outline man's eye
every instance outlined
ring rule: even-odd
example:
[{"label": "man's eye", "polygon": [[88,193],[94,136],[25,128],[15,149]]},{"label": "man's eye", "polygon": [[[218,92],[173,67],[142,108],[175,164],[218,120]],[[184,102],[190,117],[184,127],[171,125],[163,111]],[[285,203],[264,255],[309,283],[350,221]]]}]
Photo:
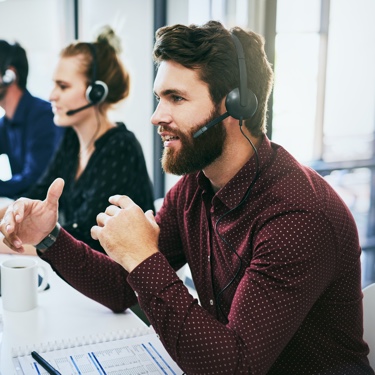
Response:
[{"label": "man's eye", "polygon": [[182,97],[177,95],[173,95],[172,98],[173,101],[175,102],[179,102],[185,99],[183,98]]}]

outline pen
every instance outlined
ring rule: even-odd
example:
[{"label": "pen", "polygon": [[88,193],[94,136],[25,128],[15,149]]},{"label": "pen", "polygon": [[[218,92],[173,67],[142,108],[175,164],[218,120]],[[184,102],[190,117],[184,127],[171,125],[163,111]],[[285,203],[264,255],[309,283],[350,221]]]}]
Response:
[{"label": "pen", "polygon": [[61,375],[61,373],[52,366],[36,352],[34,350],[32,353],[31,351],[31,355],[49,374],[54,375]]}]

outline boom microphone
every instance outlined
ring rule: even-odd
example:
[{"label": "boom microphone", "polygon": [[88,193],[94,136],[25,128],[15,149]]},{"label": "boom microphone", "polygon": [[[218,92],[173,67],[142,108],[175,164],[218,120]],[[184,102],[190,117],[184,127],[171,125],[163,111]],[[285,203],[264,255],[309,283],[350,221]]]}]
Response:
[{"label": "boom microphone", "polygon": [[86,105],[76,109],[67,111],[66,114],[66,115],[70,116],[75,114],[94,105],[96,104],[94,103],[90,103]]},{"label": "boom microphone", "polygon": [[204,126],[199,130],[193,134],[193,138],[197,138],[209,129],[215,125],[219,123],[225,119],[230,115],[228,114],[230,113],[226,112],[225,113],[221,115],[215,119],[210,121],[209,123]]}]

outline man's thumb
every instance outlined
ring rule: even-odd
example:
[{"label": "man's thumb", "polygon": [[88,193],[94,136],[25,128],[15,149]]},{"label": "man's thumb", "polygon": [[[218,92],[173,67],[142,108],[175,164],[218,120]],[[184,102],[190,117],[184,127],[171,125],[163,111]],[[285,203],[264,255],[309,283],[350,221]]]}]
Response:
[{"label": "man's thumb", "polygon": [[61,178],[56,178],[50,186],[48,190],[46,200],[47,204],[52,205],[56,205],[62,193],[64,187],[65,181]]},{"label": "man's thumb", "polygon": [[154,214],[152,210],[149,210],[145,212],[145,215],[146,217],[153,227],[158,227],[158,223],[157,225]]}]

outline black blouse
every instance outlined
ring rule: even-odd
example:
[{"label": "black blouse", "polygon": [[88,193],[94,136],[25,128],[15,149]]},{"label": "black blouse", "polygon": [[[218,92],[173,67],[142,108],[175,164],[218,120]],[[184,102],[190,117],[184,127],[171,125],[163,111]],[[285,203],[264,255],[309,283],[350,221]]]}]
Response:
[{"label": "black blouse", "polygon": [[51,183],[58,177],[65,179],[65,186],[59,202],[59,223],[76,238],[86,243],[94,249],[105,253],[98,240],[92,239],[90,232],[91,227],[96,224],[96,217],[98,213],[103,212],[109,204],[108,199],[111,195],[119,194],[128,196],[145,211],[149,209],[154,210],[152,185],[148,175],[145,160],[141,146],[133,133],[127,129],[123,123],[117,123],[117,127],[111,129],[95,141],[95,149],[85,169],[76,181],[75,178],[78,165],[79,143],[77,135],[72,128],[67,128],[62,142],[46,172],[34,187],[25,194],[26,197],[43,200]]}]

